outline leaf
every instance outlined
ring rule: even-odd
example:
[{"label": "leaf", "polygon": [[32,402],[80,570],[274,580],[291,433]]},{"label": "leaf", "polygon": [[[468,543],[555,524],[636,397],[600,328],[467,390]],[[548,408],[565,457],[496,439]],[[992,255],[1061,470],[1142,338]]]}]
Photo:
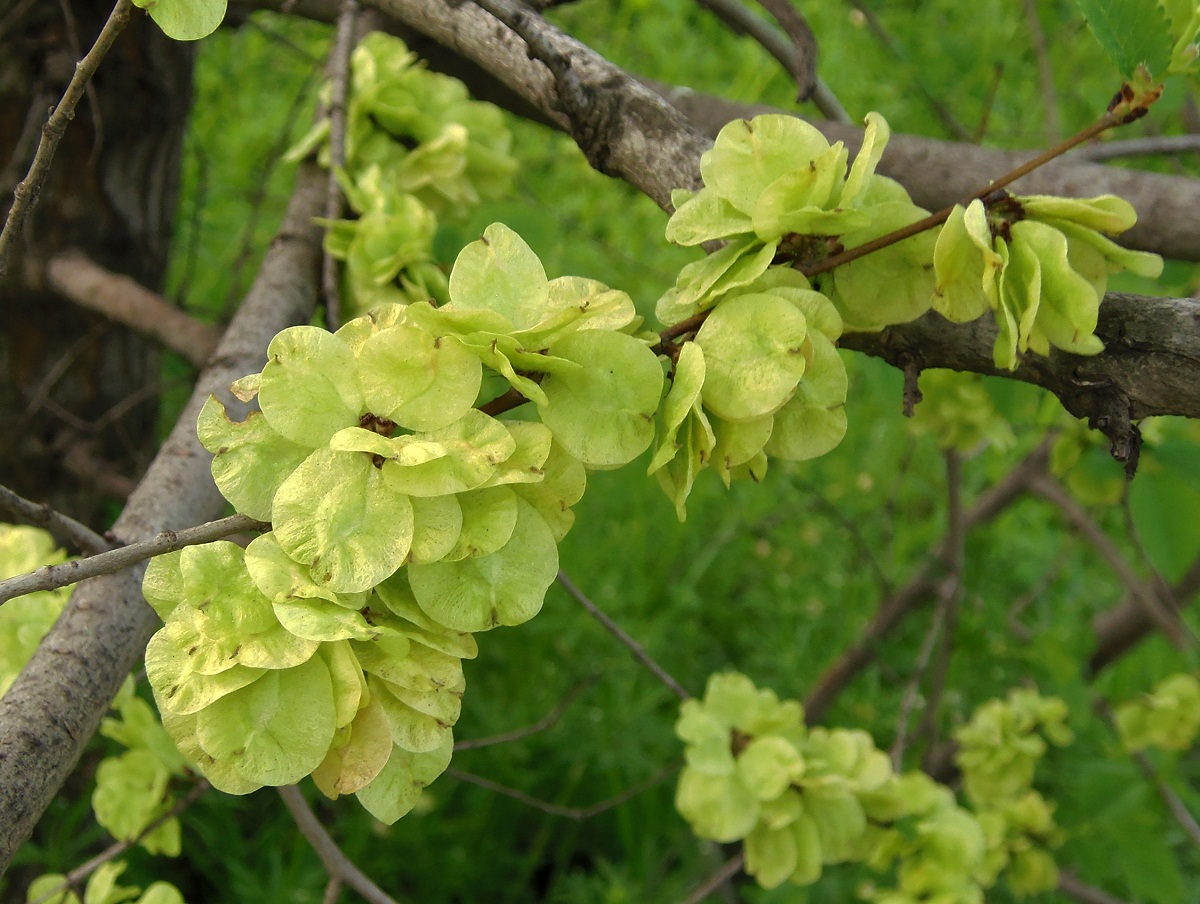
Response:
[{"label": "leaf", "polygon": [[442,557],[447,561],[455,561],[469,557],[486,556],[496,552],[508,542],[517,522],[519,497],[506,486],[460,493],[456,498],[461,508],[462,517],[461,530],[454,546]]},{"label": "leaf", "polygon": [[1076,4],[1086,19],[1089,27],[1104,51],[1126,80],[1132,79],[1139,64],[1144,64],[1153,76],[1163,78],[1170,60],[1173,42],[1168,24],[1160,6],[1151,0],[1076,0]]},{"label": "leaf", "polygon": [[500,625],[517,625],[533,617],[541,608],[546,591],[557,575],[558,557],[555,539],[546,523],[528,503],[519,499],[517,520],[510,539],[500,550],[488,556],[409,567],[409,579],[417,602],[432,619],[449,628],[470,632],[487,630]]},{"label": "leaf", "polygon": [[724,843],[741,840],[749,834],[758,820],[760,806],[757,797],[734,775],[716,775],[699,772],[686,766],[681,772],[675,799],[676,809],[691,825],[694,832],[701,837]]},{"label": "leaf", "polygon": [[375,818],[390,825],[407,813],[416,805],[424,788],[439,776],[449,764],[452,754],[453,743],[448,739],[440,748],[426,753],[411,753],[398,747],[394,747],[386,765],[377,777],[357,793],[360,802]]},{"label": "leaf", "polygon": [[198,40],[214,32],[226,14],[227,0],[133,0],[134,5],[146,9],[151,17],[167,36],[175,40],[184,41]]},{"label": "leaf", "polygon": [[464,248],[456,260],[450,278],[451,308],[456,311],[487,310],[499,313],[517,330],[527,329],[536,325],[542,318],[548,296],[548,282],[541,262],[525,242],[512,230],[500,223],[495,223],[486,228],[482,238]]},{"label": "leaf", "polygon": [[804,373],[807,363],[802,349],[807,329],[804,315],[789,301],[772,294],[747,294],[724,301],[716,307],[697,333],[695,342],[704,352],[703,405],[717,416],[735,422],[758,420],[775,412],[787,402]]},{"label": "leaf", "polygon": [[481,385],[482,367],[477,357],[471,353],[453,336],[434,335],[418,327],[402,325],[381,331],[366,341],[358,355],[364,404],[371,413],[391,420],[405,428],[416,431],[429,431],[447,427],[462,418],[474,404]]},{"label": "leaf", "polygon": [[653,420],[662,393],[663,373],[656,356],[643,342],[625,334],[603,331],[585,331],[569,336],[551,349],[552,353],[581,365],[581,372],[550,375],[542,384],[548,403],[539,409],[542,421],[554,434],[555,440],[585,465],[600,468],[619,466],[633,460],[650,445],[654,434]]},{"label": "leaf", "polygon": [[516,452],[516,442],[501,422],[476,409],[470,409],[462,419],[440,430],[397,437],[390,439],[360,428],[346,428],[330,439],[332,450],[364,453],[384,459],[383,470],[388,486],[394,491],[416,496],[437,496],[463,492],[480,487],[494,475],[498,466]]},{"label": "leaf", "polygon": [[1178,904],[1185,899],[1185,879],[1178,860],[1165,837],[1165,832],[1158,818],[1148,818],[1143,814],[1127,823],[1121,842],[1115,848],[1115,853],[1131,893],[1135,898],[1158,904]]},{"label": "leaf", "polygon": [[677,437],[681,427],[699,399],[705,376],[705,363],[703,350],[695,342],[685,341],[680,345],[670,389],[660,407],[658,423],[658,443],[646,473],[653,474],[672,460],[683,444]]},{"label": "leaf", "polygon": [[274,494],[283,481],[311,453],[312,449],[282,437],[270,427],[261,412],[252,412],[241,423],[230,421],[222,404],[214,396],[210,396],[197,419],[197,435],[200,442],[214,457],[211,468],[214,480],[223,496],[240,512],[262,521],[270,521]]},{"label": "leaf", "polygon": [[196,736],[202,749],[215,760],[227,762],[248,779],[267,785],[282,785],[295,783],[318,767],[327,753],[335,732],[335,710],[329,671],[320,656],[292,669],[269,672],[256,682],[240,691],[222,698],[199,712]]},{"label": "leaf", "polygon": [[312,775],[315,784],[327,796],[335,800],[340,794],[356,793],[376,778],[387,764],[393,748],[390,726],[384,709],[377,700],[373,699],[360,710],[349,727],[349,737],[344,743],[332,745],[325,759]]},{"label": "leaf", "polygon": [[690,246],[717,239],[722,239],[752,231],[753,225],[749,216],[736,208],[713,190],[703,190],[678,207],[668,222],[665,239],[676,244]]},{"label": "leaf", "polygon": [[146,648],[145,667],[160,712],[171,712],[183,715],[194,713],[210,705],[217,700],[256,681],[266,672],[262,669],[250,668],[233,662],[226,668],[212,674],[201,673],[202,661],[187,652],[201,638],[192,621],[199,613],[189,607],[180,606],[172,614],[167,624],[152,637]]},{"label": "leaf", "polygon": [[744,214],[753,214],[758,197],[767,186],[785,174],[803,167],[829,149],[828,141],[814,127],[795,117],[778,114],[769,114],[746,120],[734,120],[722,128],[711,149],[701,157],[701,173],[706,185]]},{"label": "leaf", "polygon": [[409,553],[409,561],[423,564],[440,560],[455,547],[463,527],[463,511],[457,496],[452,495],[422,497],[412,496],[410,500],[413,507],[414,519],[413,541]]},{"label": "leaf", "polygon": [[405,562],[411,544],[414,524],[412,506],[407,496],[367,454],[325,450],[316,451],[280,488],[275,500],[274,537],[290,557],[310,568],[313,581],[341,593],[366,590],[383,580]]},{"label": "leaf", "polygon": [[772,829],[760,823],[745,839],[745,854],[746,872],[754,877],[760,886],[767,889],[776,888],[793,875],[797,866],[797,841],[794,832],[788,827]]},{"label": "leaf", "polygon": [[286,329],[275,336],[268,347],[268,363],[263,369],[259,397],[259,403],[270,427],[284,437],[309,448],[320,448],[339,429],[356,424],[364,410],[363,396],[358,381],[358,366],[352,351],[341,339],[317,327],[297,326]]}]

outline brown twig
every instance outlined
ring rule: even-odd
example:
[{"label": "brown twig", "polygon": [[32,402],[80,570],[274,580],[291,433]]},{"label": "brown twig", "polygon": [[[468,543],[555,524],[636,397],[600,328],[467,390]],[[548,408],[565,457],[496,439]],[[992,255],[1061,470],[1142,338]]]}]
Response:
[{"label": "brown twig", "polygon": [[[334,45],[329,62],[331,97],[328,113],[330,121],[330,167],[325,212],[326,219],[335,220],[341,217],[343,210],[343,194],[336,174],[345,167],[345,148],[350,60],[354,42],[355,27],[359,9],[357,0],[341,0]],[[338,279],[339,275],[337,260],[326,249],[322,264],[322,290],[325,303],[327,328],[333,332],[341,325],[341,298]]]},{"label": "brown twig", "polygon": [[742,870],[745,863],[745,855],[743,851],[732,858],[724,864],[708,879],[685,899],[681,904],[700,904],[707,898]]},{"label": "brown twig", "polygon": [[962,505],[962,460],[957,450],[950,449],[945,452],[948,521],[947,538],[949,549],[948,573],[942,584],[942,610],[944,614],[944,629],[938,649],[938,656],[933,668],[930,690],[918,733],[927,737],[931,749],[938,743],[938,711],[945,688],[957,625],[958,616],[965,590],[965,551],[966,535]]},{"label": "brown twig", "polygon": [[91,78],[118,35],[129,20],[133,8],[132,0],[118,0],[91,49],[76,65],[74,74],[62,97],[42,129],[42,135],[33,161],[25,177],[15,188],[13,202],[0,235],[0,276],[6,273],[9,253],[28,215],[36,205],[58,145]]},{"label": "brown twig", "polygon": [[98,575],[114,574],[152,557],[194,545],[211,542],[237,533],[270,529],[268,525],[244,515],[239,514],[179,531],[164,531],[149,540],[120,547],[86,558],[40,568],[33,572],[0,581],[0,604],[19,596],[38,591],[58,589]]},{"label": "brown twig", "polygon": [[797,81],[797,99],[802,102],[809,99],[816,86],[816,78],[818,50],[815,36],[805,17],[796,9],[791,0],[758,0],[759,4],[772,16],[789,39],[792,46],[791,58],[792,62],[788,68]]},{"label": "brown twig", "polygon": [[567,807],[541,800],[517,789],[506,786],[483,777],[451,766],[444,774],[510,798],[547,814],[577,821],[584,821],[623,803],[659,784],[677,770],[677,766],[667,767],[648,779],[629,788],[613,797],[587,807]]},{"label": "brown twig", "polygon": [[[951,540],[948,533],[930,550],[912,578],[902,587],[882,602],[874,617],[854,644],[844,652],[840,658],[824,672],[805,701],[805,709],[810,722],[820,722],[834,700],[858,673],[878,655],[881,641],[931,594],[936,591],[938,577],[946,568],[947,557],[951,554]],[[992,519],[1025,493],[1033,477],[1044,471],[1048,461],[1049,443],[1044,441],[980,498],[974,506],[964,513],[962,530],[967,531]]]},{"label": "brown twig", "polygon": [[549,729],[555,725],[581,693],[597,680],[597,676],[592,676],[580,682],[570,690],[554,709],[541,719],[530,725],[499,734],[476,739],[469,739],[456,742],[453,748],[455,752],[492,746],[512,742]]},{"label": "brown twig", "polygon": [[578,603],[634,654],[637,659],[644,665],[666,686],[683,700],[689,699],[691,695],[684,687],[649,655],[644,648],[629,635],[612,619],[591,601],[569,578],[564,572],[558,571],[557,580]]},{"label": "brown twig", "polygon": [[[875,14],[873,9],[860,0],[848,0],[849,4],[862,15],[863,21],[883,47],[898,61],[907,65],[910,61],[906,53],[883,25]],[[954,115],[947,105],[933,94],[919,75],[913,78],[914,84],[948,132],[957,139],[963,141],[971,140],[971,133]]]},{"label": "brown twig", "polygon": [[[85,86],[85,92],[92,117],[93,133],[93,146],[88,162],[89,166],[94,166],[103,147],[104,139],[104,124],[98,95],[90,79]],[[77,59],[84,56],[79,37],[78,24],[69,0],[60,0],[60,5],[66,25],[69,44],[72,53]]]},{"label": "brown twig", "polygon": [[46,904],[50,901],[58,899],[67,890],[78,886],[98,868],[127,852],[169,819],[176,817],[189,807],[203,794],[211,788],[207,780],[200,779],[194,786],[189,793],[178,801],[170,809],[154,819],[133,838],[115,843],[64,876],[63,882],[29,903],[30,904]]},{"label": "brown twig", "polygon": [[130,327],[180,355],[197,367],[203,367],[219,341],[221,330],[200,322],[174,306],[159,294],[151,291],[127,276],[108,271],[77,250],[67,250],[54,256],[47,264],[47,279],[52,288],[76,304]]},{"label": "brown twig", "polygon": [[280,797],[292,816],[298,828],[318,856],[331,880],[346,884],[357,892],[370,904],[397,904],[396,900],[382,890],[346,856],[315,815],[300,791],[294,784],[276,788]]},{"label": "brown twig", "polygon": [[[1153,631],[1155,623],[1147,614],[1145,609],[1130,593],[1121,604],[1095,618],[1093,628],[1096,635],[1096,648],[1088,662],[1088,674],[1093,676],[1117,660]],[[1171,598],[1180,601],[1186,601],[1200,590],[1200,557],[1197,557],[1182,577],[1171,589]]]},{"label": "brown twig", "polygon": [[930,664],[937,639],[940,635],[946,610],[946,606],[939,606],[935,611],[913,667],[913,671],[902,698],[900,711],[897,720],[895,739],[889,753],[895,772],[902,772],[904,755],[908,742],[908,729],[911,716],[920,699],[920,686]]},{"label": "brown twig", "polygon": [[1087,540],[1105,561],[1135,599],[1143,606],[1146,613],[1177,648],[1186,649],[1190,639],[1185,627],[1174,611],[1159,597],[1154,588],[1141,579],[1118,548],[1082,507],[1058,481],[1044,473],[1031,482],[1031,489],[1058,508],[1063,515]]},{"label": "brown twig", "polygon": [[1060,128],[1056,89],[1052,62],[1048,50],[1047,39],[1038,14],[1035,0],[1022,0],[1022,6],[1029,30],[1031,43],[1037,62],[1042,97],[1046,143],[1051,144],[1060,138]]},{"label": "brown twig", "polygon": [[1126,904],[1128,903],[1099,889],[1085,883],[1069,873],[1060,873],[1058,885],[1058,891],[1068,895],[1085,904]]},{"label": "brown twig", "polygon": [[87,526],[43,503],[35,503],[21,496],[5,486],[0,485],[0,508],[23,523],[43,528],[63,538],[79,551],[93,555],[109,551],[114,548],[113,544]]},{"label": "brown twig", "polygon": [[[713,13],[737,34],[744,34],[758,43],[788,71],[799,82],[800,74],[796,71],[798,62],[796,50],[786,36],[754,13],[740,0],[698,0],[699,5]],[[831,120],[849,124],[853,119],[826,83],[814,72],[814,86],[809,99],[825,117]]]}]

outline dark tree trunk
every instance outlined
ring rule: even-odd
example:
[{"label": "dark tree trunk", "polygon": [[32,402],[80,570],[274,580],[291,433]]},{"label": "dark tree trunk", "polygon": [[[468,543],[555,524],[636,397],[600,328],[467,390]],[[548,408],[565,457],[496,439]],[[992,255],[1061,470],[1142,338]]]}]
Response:
[{"label": "dark tree trunk", "polygon": [[[0,481],[32,499],[48,502],[94,525],[127,493],[153,454],[159,366],[157,350],[130,332],[58,299],[45,284],[45,265],[58,251],[76,247],[100,264],[157,290],[162,287],[175,207],[181,145],[191,93],[192,46],[167,40],[141,11],[137,11],[109,53],[62,140],[48,181],[10,259],[9,271],[0,284],[0,425]],[[7,213],[13,187],[26,173],[48,113],[72,75],[75,61],[89,48],[111,9],[112,0],[0,0],[0,199],[0,211]]]}]

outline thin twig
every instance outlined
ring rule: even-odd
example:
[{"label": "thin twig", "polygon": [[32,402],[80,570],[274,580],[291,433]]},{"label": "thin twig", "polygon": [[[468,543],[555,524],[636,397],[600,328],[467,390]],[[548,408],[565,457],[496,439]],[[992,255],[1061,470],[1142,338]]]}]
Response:
[{"label": "thin twig", "polygon": [[[878,610],[857,641],[843,653],[839,659],[825,671],[805,701],[805,708],[811,722],[820,722],[835,698],[863,668],[877,657],[882,640],[935,590],[938,576],[946,567],[951,541],[948,532],[927,554],[911,579],[901,588],[881,602]],[[1004,477],[983,494],[972,508],[963,515],[963,530],[967,531],[992,519],[1024,494],[1034,476],[1044,472],[1048,461],[1049,443],[1045,440]]]},{"label": "thin twig", "polygon": [[673,677],[648,654],[645,649],[629,635],[612,619],[600,609],[560,570],[556,579],[578,603],[634,654],[636,658],[652,672],[665,685],[683,700],[689,699],[691,694]]},{"label": "thin twig", "polygon": [[530,725],[499,734],[476,739],[469,739],[456,742],[453,748],[455,752],[492,746],[512,742],[552,728],[562,717],[566,711],[582,692],[597,680],[597,676],[592,676],[574,686],[554,709],[541,719]]},{"label": "thin twig", "polygon": [[322,900],[324,904],[336,904],[340,897],[343,884],[340,879],[335,877],[329,879]]},{"label": "thin twig", "polygon": [[[1096,648],[1088,662],[1087,673],[1093,676],[1114,662],[1155,629],[1154,621],[1146,614],[1144,607],[1128,593],[1126,598],[1114,608],[1095,617],[1093,627],[1096,637]],[[1200,556],[1197,556],[1180,579],[1171,588],[1171,599],[1186,602],[1200,590]]]},{"label": "thin twig", "polygon": [[212,787],[207,780],[200,779],[193,787],[189,793],[178,801],[170,809],[154,819],[133,838],[115,843],[64,876],[64,881],[28,904],[42,904],[57,899],[67,890],[78,886],[98,868],[127,852],[169,819],[176,817],[193,804],[200,796]]},{"label": "thin twig", "polygon": [[1085,883],[1069,873],[1059,873],[1058,890],[1086,904],[1126,904],[1128,903],[1099,889]]},{"label": "thin twig", "polygon": [[[1125,116],[1107,113],[1093,124],[976,191],[958,203],[964,205],[998,191],[1108,129],[1129,121]],[[799,268],[801,273],[810,278],[824,273],[941,225],[947,220],[956,205],[950,205],[940,211],[887,234],[824,259],[808,267]],[[712,311],[705,310],[665,329],[660,333],[660,342],[652,348],[656,353],[665,354],[667,344],[674,339],[699,329]]]},{"label": "thin twig", "polygon": [[[84,88],[92,118],[93,132],[93,146],[88,162],[88,166],[94,166],[103,147],[104,139],[104,124],[98,95],[90,79]],[[78,24],[69,0],[60,0],[60,5],[67,27],[68,40],[73,56],[80,59],[83,55],[82,47],[79,40],[79,31]]]},{"label": "thin twig", "polygon": [[929,666],[937,639],[940,635],[943,621],[946,610],[945,606],[939,606],[935,611],[929,627],[915,662],[912,675],[906,687],[897,721],[895,740],[889,754],[894,770],[898,772],[902,771],[904,753],[907,746],[910,717],[920,698],[920,685]]},{"label": "thin twig", "polygon": [[577,821],[584,821],[623,803],[659,784],[676,771],[678,766],[670,766],[651,777],[627,789],[613,797],[587,807],[567,807],[551,803],[531,796],[517,789],[506,786],[483,777],[452,766],[446,769],[445,774],[517,801],[547,814]]},{"label": "thin twig", "polygon": [[[849,4],[862,15],[863,21],[889,54],[907,66],[911,64],[908,55],[882,24],[870,6],[860,0],[848,0]],[[961,141],[970,141],[971,133],[954,115],[947,105],[932,93],[918,74],[912,78],[918,91],[924,98],[943,125],[952,136]]]},{"label": "thin twig", "polygon": [[948,520],[947,539],[949,543],[949,571],[942,585],[944,626],[933,671],[929,694],[918,732],[929,739],[929,749],[936,747],[938,742],[938,712],[945,687],[956,631],[958,616],[965,590],[965,557],[966,529],[964,523],[962,503],[962,476],[961,457],[956,449],[945,451]]},{"label": "thin twig", "polygon": [[146,288],[128,276],[107,270],[78,250],[66,250],[54,256],[47,264],[46,273],[50,286],[72,302],[132,328],[168,349],[175,351],[197,367],[203,367],[220,340],[221,330],[197,320],[173,305],[160,295]]},{"label": "thin twig", "polygon": [[93,555],[114,549],[113,544],[87,526],[43,503],[36,503],[21,496],[5,486],[0,485],[0,509],[25,524],[40,527],[66,539],[68,543],[78,550]]},{"label": "thin twig", "polygon": [[349,859],[325,829],[311,809],[298,788],[294,784],[277,788],[279,795],[295,821],[297,826],[317,854],[330,878],[344,883],[356,891],[370,904],[397,904],[396,900],[381,889]]},{"label": "thin twig", "polygon": [[9,253],[28,215],[36,205],[41,190],[48,176],[50,165],[62,136],[89,81],[115,40],[130,18],[133,6],[131,0],[118,0],[91,49],[76,65],[74,74],[61,100],[56,106],[42,130],[42,137],[27,175],[14,190],[14,199],[0,237],[0,276],[6,273]]},{"label": "thin twig", "polygon": [[743,869],[745,861],[745,853],[741,852],[721,866],[713,875],[684,900],[681,904],[700,904],[713,893],[735,876]]},{"label": "thin twig", "polygon": [[103,574],[114,574],[152,557],[195,545],[208,543],[237,533],[269,529],[268,525],[240,513],[226,518],[178,531],[163,531],[150,540],[121,547],[86,558],[40,568],[33,572],[0,581],[0,604],[32,592],[57,589]]},{"label": "thin twig", "polygon": [[1037,61],[1040,85],[1042,95],[1046,143],[1050,144],[1058,140],[1061,133],[1060,129],[1056,89],[1052,62],[1048,49],[1047,39],[1039,17],[1035,0],[1022,0],[1022,5],[1030,33],[1031,42]]},{"label": "thin twig", "polygon": [[[358,14],[358,0],[342,0],[337,24],[335,42],[330,58],[329,71],[331,86],[331,98],[328,112],[330,121],[330,162],[325,214],[326,219],[335,220],[341,217],[343,210],[343,194],[336,175],[345,167],[345,147],[350,59],[354,43],[355,24]],[[322,289],[325,302],[327,328],[333,332],[341,324],[341,298],[338,280],[339,274],[337,261],[327,249],[323,255],[322,276]]]},{"label": "thin twig", "polygon": [[[1157,792],[1178,824],[1196,847],[1200,849],[1200,825],[1180,798],[1169,785],[1143,750],[1131,750],[1130,756],[1148,782],[1155,787]],[[1100,714],[1111,729],[1119,736],[1115,714],[1107,700],[1098,696],[1094,702],[1094,709]]]},{"label": "thin twig", "polygon": [[1141,579],[1114,543],[1058,481],[1048,475],[1040,475],[1031,484],[1032,490],[1057,507],[1067,519],[1088,541],[1167,637],[1178,649],[1185,649],[1191,639],[1185,626],[1174,611],[1157,595],[1154,588]]},{"label": "thin twig", "polygon": [[[758,43],[791,74],[796,78],[797,52],[785,35],[755,14],[741,0],[697,0],[700,6],[712,12],[737,34],[746,35]],[[825,117],[831,120],[848,124],[852,122],[852,118],[830,88],[820,77],[816,75],[814,88],[809,99]]]},{"label": "thin twig", "polygon": [[798,95],[797,99],[802,102],[810,98],[816,85],[816,74],[818,51],[815,35],[804,16],[796,9],[791,0],[758,0],[759,4],[773,17],[791,41],[792,47],[791,57],[793,61],[789,69],[796,79]]}]

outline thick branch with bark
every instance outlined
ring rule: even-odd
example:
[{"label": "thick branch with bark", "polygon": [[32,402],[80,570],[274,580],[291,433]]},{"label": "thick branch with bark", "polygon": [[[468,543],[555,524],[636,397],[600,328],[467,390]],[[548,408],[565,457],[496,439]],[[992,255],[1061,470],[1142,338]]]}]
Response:
[{"label": "thick branch with bark", "polygon": [[[65,611],[6,695],[0,701],[0,872],[5,869],[69,774],[125,677],[138,660],[159,621],[140,594],[141,567],[120,574],[97,578],[80,585]],[[226,395],[230,382],[261,367],[267,342],[277,331],[310,318],[315,304],[321,234],[311,222],[324,208],[325,174],[303,169],[285,221],[245,302],[229,328],[176,425],[112,530],[123,544],[146,540],[162,531],[182,528],[220,516],[225,504],[208,473],[211,458],[199,444],[195,429],[197,414],[211,392]]]},{"label": "thick branch with bark", "polygon": [[135,329],[185,357],[195,366],[202,367],[220,340],[220,330],[197,320],[129,277],[106,270],[77,249],[56,254],[47,264],[46,276],[51,287],[75,303]]},{"label": "thick branch with bark", "polygon": [[1136,440],[1129,421],[1165,413],[1200,418],[1200,300],[1143,297],[1110,293],[1101,306],[1097,332],[1106,349],[1095,357],[1082,357],[1054,350],[1049,357],[1029,354],[1013,372],[996,368],[991,354],[997,330],[990,316],[965,324],[953,324],[932,312],[911,323],[894,326],[876,334],[849,334],[842,337],[841,346],[879,357],[898,367],[941,368],[1004,376],[1039,386],[1055,393],[1067,410],[1104,432],[1113,443],[1113,455],[1123,461],[1135,454]]}]

